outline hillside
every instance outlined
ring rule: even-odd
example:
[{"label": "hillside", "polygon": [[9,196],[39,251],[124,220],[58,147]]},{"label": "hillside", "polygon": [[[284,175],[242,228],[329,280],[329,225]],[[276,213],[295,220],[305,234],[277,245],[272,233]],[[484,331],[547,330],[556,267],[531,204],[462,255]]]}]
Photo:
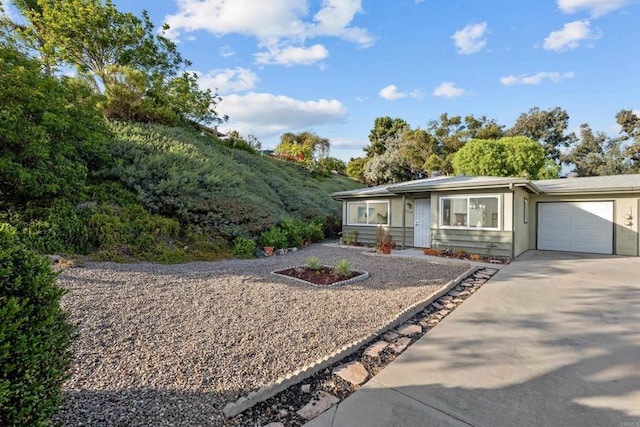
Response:
[{"label": "hillside", "polygon": [[112,124],[115,138],[109,150],[118,162],[107,174],[137,195],[138,200],[153,213],[175,217],[182,222],[197,225],[207,230],[215,230],[227,239],[240,235],[251,235],[264,228],[288,218],[340,216],[340,204],[329,197],[332,192],[361,187],[360,183],[343,176],[315,177],[304,169],[292,163],[220,145],[214,138],[185,128],[138,124]]},{"label": "hillside", "polygon": [[214,259],[230,255],[233,240],[238,236],[255,240],[261,232],[288,219],[311,219],[331,226],[339,223],[341,205],[329,197],[332,192],[361,187],[358,182],[343,176],[316,176],[294,163],[260,155],[250,150],[227,147],[220,140],[190,128],[159,125],[109,122],[108,154],[91,170],[86,184],[78,183],[76,190],[59,195],[49,202],[28,203],[24,206],[11,205],[0,214],[0,219],[16,227],[23,242],[38,252],[91,255],[94,259],[123,261],[140,260],[171,262]]}]

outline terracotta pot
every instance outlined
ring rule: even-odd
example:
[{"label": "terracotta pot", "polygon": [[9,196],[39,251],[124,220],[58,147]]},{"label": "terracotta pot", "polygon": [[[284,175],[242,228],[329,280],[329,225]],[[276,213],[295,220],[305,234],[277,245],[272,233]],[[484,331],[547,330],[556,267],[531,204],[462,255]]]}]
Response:
[{"label": "terracotta pot", "polygon": [[268,255],[266,256],[273,256],[274,254],[274,247],[266,246],[264,247],[263,248],[264,252]]},{"label": "terracotta pot", "polygon": [[386,244],[388,245],[381,245],[382,253],[385,254],[389,254],[391,253],[392,245],[390,244]]}]

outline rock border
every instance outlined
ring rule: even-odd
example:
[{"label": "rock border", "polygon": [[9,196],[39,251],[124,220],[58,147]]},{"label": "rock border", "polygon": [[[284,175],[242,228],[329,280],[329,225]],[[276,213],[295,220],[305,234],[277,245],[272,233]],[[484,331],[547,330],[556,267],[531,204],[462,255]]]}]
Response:
[{"label": "rock border", "polygon": [[[228,418],[234,417],[257,404],[263,402],[294,385],[329,367],[335,363],[351,355],[367,344],[391,329],[407,321],[423,310],[431,303],[449,292],[466,278],[482,267],[472,266],[463,273],[423,300],[410,306],[389,320],[386,324],[370,334],[346,345],[325,357],[316,361],[309,365],[256,390],[245,396],[240,397],[237,401],[228,403],[223,409],[224,415]],[[306,284],[310,283],[299,279],[277,274],[280,276],[299,281]],[[321,285],[310,284],[316,287]]]},{"label": "rock border", "polygon": [[[370,276],[369,272],[362,270],[353,270],[353,271],[361,274],[350,279],[345,280],[337,282],[327,285],[319,285],[305,280],[290,276],[282,274],[280,274],[276,271],[272,271],[270,274],[280,277],[282,277],[299,282],[304,284],[309,285],[320,288],[324,288],[337,286],[360,282],[361,281],[367,280]],[[300,266],[288,267],[291,268],[301,268],[308,267],[305,265],[298,265]],[[323,267],[334,268],[331,266],[323,265]],[[279,271],[283,269],[279,269]]]}]

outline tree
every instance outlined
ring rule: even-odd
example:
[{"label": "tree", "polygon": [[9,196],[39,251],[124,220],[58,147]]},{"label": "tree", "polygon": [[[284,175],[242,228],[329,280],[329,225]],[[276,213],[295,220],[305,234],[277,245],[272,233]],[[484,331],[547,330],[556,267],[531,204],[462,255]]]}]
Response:
[{"label": "tree", "polygon": [[536,180],[545,169],[545,157],[543,148],[535,141],[524,137],[506,137],[498,140],[471,140],[453,156],[453,164],[455,173],[469,175],[502,176],[515,176],[526,177]]},{"label": "tree", "polygon": [[288,132],[281,136],[280,143],[275,147],[274,151],[283,154],[297,158],[300,163],[310,166],[314,161],[318,161],[326,157],[330,148],[330,141],[326,138],[320,137],[312,132],[307,131],[296,134]]},{"label": "tree", "polygon": [[374,157],[366,164],[364,174],[367,181],[376,185],[388,183],[395,183],[405,181],[411,179],[411,171],[406,160],[401,157],[398,149],[389,149],[384,153]]},{"label": "tree", "polygon": [[374,126],[369,135],[370,145],[364,148],[364,150],[369,158],[383,154],[388,149],[387,145],[389,141],[397,138],[399,134],[408,129],[409,127],[408,123],[402,119],[398,118],[392,119],[388,116],[375,118]]},{"label": "tree", "polygon": [[8,42],[0,42],[0,122],[0,208],[3,203],[24,205],[28,202],[45,203],[62,194],[76,194],[82,191],[89,170],[98,170],[106,158],[106,142],[109,134],[104,119],[95,106],[96,102],[90,89],[76,79],[65,77],[60,79],[42,73],[39,61],[30,58]]},{"label": "tree", "polygon": [[366,165],[371,159],[364,157],[358,157],[356,158],[351,158],[347,165],[346,172],[348,176],[357,180],[362,183],[367,184],[366,178],[364,174]]},{"label": "tree", "polygon": [[440,171],[446,174],[453,173],[453,155],[464,146],[466,142],[472,139],[496,139],[503,136],[503,126],[496,123],[495,120],[490,120],[483,116],[478,120],[472,115],[466,116],[464,119],[460,116],[449,117],[447,113],[443,113],[438,120],[433,120],[429,122],[427,131],[437,140],[437,152],[440,157]]},{"label": "tree", "polygon": [[[220,98],[209,90],[200,90],[197,84],[197,75],[182,70],[191,64],[181,56],[174,43],[162,35],[157,35],[146,11],[142,11],[142,18],[118,11],[111,0],[68,0],[63,2],[55,0],[21,0],[13,2],[30,24],[24,26],[13,24],[12,28],[21,40],[30,48],[38,50],[47,68],[63,63],[75,66],[78,74],[90,82],[96,91],[104,93],[106,100],[102,105],[108,117],[167,123],[174,123],[178,120],[201,122],[220,121],[214,109]],[[129,101],[135,102],[132,106],[126,106]],[[165,24],[162,31],[169,29]]]},{"label": "tree", "polygon": [[622,174],[628,171],[629,166],[625,160],[621,148],[622,138],[610,138],[602,132],[594,133],[588,124],[582,124],[580,130],[580,142],[572,148],[568,154],[562,157],[563,161],[574,165],[574,171],[581,176],[598,176],[605,175]]},{"label": "tree", "polygon": [[406,129],[400,134],[399,143],[400,157],[406,161],[410,169],[412,178],[423,178],[425,174],[427,160],[433,155],[437,153],[438,148],[437,143],[437,139],[423,129]]},{"label": "tree", "polygon": [[631,163],[631,168],[635,173],[640,172],[640,113],[629,110],[622,110],[616,114],[616,122],[621,126],[622,138],[623,141],[632,140],[632,141],[624,151],[624,156],[628,158]]},{"label": "tree", "polygon": [[557,163],[560,163],[561,147],[567,147],[577,139],[574,133],[566,133],[569,121],[569,116],[566,111],[559,107],[546,111],[542,111],[538,107],[534,107],[527,113],[520,114],[513,127],[506,132],[507,136],[524,136],[541,143],[545,151],[546,157]]}]

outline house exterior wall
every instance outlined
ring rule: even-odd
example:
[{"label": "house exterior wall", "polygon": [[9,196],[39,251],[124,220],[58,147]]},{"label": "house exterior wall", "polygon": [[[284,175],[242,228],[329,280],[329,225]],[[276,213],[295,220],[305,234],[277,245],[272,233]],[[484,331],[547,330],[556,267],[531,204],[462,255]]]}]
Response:
[{"label": "house exterior wall", "polygon": [[[614,201],[614,254],[628,256],[639,256],[638,221],[638,217],[640,206],[640,193],[626,195],[564,196],[559,196],[541,195],[531,196],[529,204],[530,211],[529,232],[529,249],[536,249],[537,242],[537,207],[538,203],[547,202],[568,202],[591,201]],[[632,219],[627,219],[625,215],[629,215]],[[628,226],[626,222],[632,222]],[[535,222],[530,220],[536,218]]]},{"label": "house exterior wall", "polygon": [[[435,249],[451,248],[455,251],[462,249],[473,254],[511,257],[513,249],[513,195],[510,191],[498,190],[494,191],[486,190],[466,191],[432,193],[431,198],[432,223],[431,228],[431,247]],[[440,198],[451,196],[467,196],[497,195],[500,197],[500,221],[499,228],[494,230],[484,229],[480,230],[451,228],[440,228]]]},{"label": "house exterior wall", "polygon": [[[535,217],[531,215],[530,208],[531,204],[531,195],[527,192],[519,188],[515,188],[513,195],[514,200],[513,209],[513,227],[514,257],[518,256],[527,250],[530,246],[529,242],[530,236],[530,228],[532,223],[536,223],[532,219]],[[527,209],[527,214],[526,218],[527,222],[525,224],[525,209]]]},{"label": "house exterior wall", "polygon": [[[413,209],[409,210],[405,208],[405,228],[403,233],[402,223],[403,205],[403,197],[374,197],[366,199],[352,199],[343,201],[342,228],[342,234],[343,238],[351,236],[354,231],[357,233],[357,242],[368,244],[375,244],[377,240],[377,226],[373,225],[348,225],[347,222],[348,215],[347,206],[347,202],[379,201],[389,201],[389,226],[383,226],[391,235],[395,244],[409,246],[413,246]],[[409,202],[413,207],[413,198],[407,197],[404,203]]]}]

